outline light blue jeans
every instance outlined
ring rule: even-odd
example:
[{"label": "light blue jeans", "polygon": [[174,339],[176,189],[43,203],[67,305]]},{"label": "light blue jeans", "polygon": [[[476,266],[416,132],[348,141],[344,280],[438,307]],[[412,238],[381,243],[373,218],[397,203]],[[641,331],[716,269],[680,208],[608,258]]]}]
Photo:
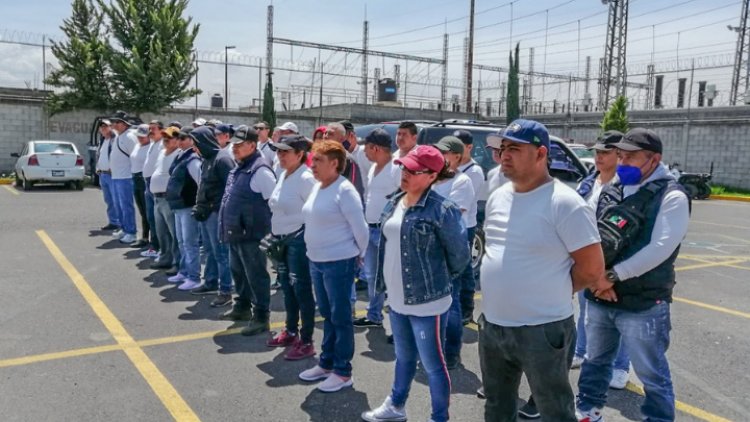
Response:
[{"label": "light blue jeans", "polygon": [[197,282],[200,280],[200,255],[198,237],[200,228],[198,222],[191,216],[191,208],[183,208],[181,209],[173,210],[175,218],[175,228],[179,251],[181,256],[179,264],[179,273],[191,280]]},{"label": "light blue jeans", "polygon": [[[585,298],[583,289],[577,293],[579,302],[579,317],[577,323],[577,337],[575,349],[575,356],[583,358],[586,354],[586,350],[587,340],[585,326],[586,310],[588,300]],[[620,345],[618,353],[614,363],[614,369],[617,369],[629,372],[630,362],[626,347]]]},{"label": "light blue jeans", "polygon": [[621,342],[630,355],[635,373],[644,384],[645,398],[640,409],[645,420],[652,422],[670,422],[675,420],[675,399],[668,361],[666,355],[670,342],[671,320],[669,303],[661,302],[644,311],[628,311],[605,306],[589,301],[587,308],[586,329],[588,339],[587,350],[587,359],[583,362],[578,383],[579,391],[576,406],[585,411],[595,407],[605,407],[608,387],[612,373],[612,365]]},{"label": "light blue jeans", "polygon": [[229,248],[227,244],[220,242],[219,237],[218,212],[212,212],[206,220],[200,223],[204,249],[206,256],[206,263],[204,271],[204,280],[206,285],[210,287],[214,287],[218,286],[221,293],[230,294],[232,289],[232,283],[231,272],[229,264]]},{"label": "light blue jeans", "polygon": [[119,209],[116,205],[113,191],[111,174],[104,173],[100,173],[99,176],[100,185],[104,201],[106,205],[106,210],[109,224],[119,226],[121,225]]},{"label": "light blue jeans", "polygon": [[368,295],[369,301],[367,309],[367,319],[374,322],[383,322],[383,314],[382,310],[384,305],[385,293],[376,293],[375,288],[376,272],[377,268],[378,246],[381,235],[381,229],[378,227],[369,227],[369,240],[364,260],[364,277],[367,281],[368,287]]},{"label": "light blue jeans", "polygon": [[125,179],[111,179],[111,190],[115,206],[120,216],[122,230],[127,234],[135,235],[137,231],[135,218],[134,193],[134,187],[132,178]]}]

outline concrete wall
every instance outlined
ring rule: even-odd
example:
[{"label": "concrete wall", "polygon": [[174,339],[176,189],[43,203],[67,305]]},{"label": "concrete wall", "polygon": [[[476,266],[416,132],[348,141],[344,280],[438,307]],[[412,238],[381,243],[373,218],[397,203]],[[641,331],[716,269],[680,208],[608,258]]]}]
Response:
[{"label": "concrete wall", "polygon": [[[664,161],[668,163],[679,162],[683,170],[693,172],[707,172],[712,161],[714,165],[714,182],[750,190],[750,107],[729,107],[725,108],[696,108],[689,111],[680,109],[674,110],[630,111],[631,126],[644,126],[652,129],[660,135],[664,145]],[[0,174],[11,172],[16,159],[10,157],[10,152],[18,152],[23,142],[33,139],[57,139],[74,141],[85,156],[92,123],[97,114],[92,111],[77,111],[47,117],[41,97],[7,95],[0,89]],[[475,119],[477,115],[410,108],[391,107],[356,104],[342,104],[317,108],[278,113],[277,122],[294,121],[302,134],[309,136],[320,123],[347,119],[357,124],[410,119],[416,120]],[[578,113],[573,115],[553,114],[525,116],[545,123],[553,134],[584,143],[593,143],[600,130],[601,113]],[[199,110],[197,114],[206,119],[215,118],[235,124],[252,124],[260,118],[257,112],[226,112],[214,110]],[[186,124],[197,118],[193,110],[168,109],[163,114],[153,115],[148,113],[141,116],[144,122],[156,117],[166,123],[175,119]],[[489,118],[503,125],[505,118]]]}]

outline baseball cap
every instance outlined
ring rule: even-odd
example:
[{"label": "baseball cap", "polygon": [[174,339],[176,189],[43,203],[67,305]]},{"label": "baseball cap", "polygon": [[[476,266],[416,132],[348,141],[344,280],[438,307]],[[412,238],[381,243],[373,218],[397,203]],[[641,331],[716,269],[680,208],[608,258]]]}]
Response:
[{"label": "baseball cap", "polygon": [[[549,151],[550,147],[549,134],[546,127],[542,124],[533,120],[517,119],[512,122],[503,130],[487,135],[487,144],[494,148],[500,148],[502,140],[507,140],[515,142],[534,145],[538,147],[545,146]],[[492,144],[490,141],[492,138]]]},{"label": "baseball cap", "polygon": [[108,119],[100,119],[99,127],[100,126],[105,125],[109,126],[111,125],[111,121]]},{"label": "baseball cap", "polygon": [[116,111],[114,115],[109,118],[110,121],[114,123],[114,122],[119,121],[123,122],[127,124],[131,124],[129,122],[131,118],[126,112],[122,111]]},{"label": "baseball cap", "polygon": [[175,127],[179,129],[180,127],[181,129],[183,125],[178,121],[173,121],[168,124],[168,127]]},{"label": "baseball cap", "polygon": [[257,142],[258,138],[257,132],[253,128],[246,125],[242,125],[236,128],[233,136],[229,142],[233,144],[241,143],[247,141]]},{"label": "baseball cap", "polygon": [[192,123],[193,125],[198,126],[202,126],[206,124],[207,123],[205,119],[203,118],[196,118]]},{"label": "baseball cap", "polygon": [[277,128],[281,129],[279,130],[291,131],[295,133],[295,134],[299,133],[298,128],[296,124],[292,122],[286,122]]},{"label": "baseball cap", "polygon": [[472,145],[473,143],[473,136],[470,131],[464,130],[457,130],[453,132],[453,136],[461,140],[464,145]]},{"label": "baseball cap", "polygon": [[344,120],[339,122],[345,129],[345,130],[347,133],[352,132],[354,131],[354,127],[352,123],[351,122],[347,120]]},{"label": "baseball cap", "polygon": [[615,130],[608,130],[610,131],[605,131],[602,135],[598,137],[596,142],[593,146],[588,149],[593,150],[602,150],[600,151],[615,149],[614,144],[620,142],[623,136],[623,133]]},{"label": "baseball cap", "polygon": [[621,140],[613,145],[616,148],[627,151],[632,151],[645,150],[658,153],[662,153],[662,142],[656,133],[648,129],[642,128],[634,128],[629,131],[623,136]]},{"label": "baseball cap", "polygon": [[166,135],[168,137],[173,138],[177,136],[180,130],[180,128],[174,126],[170,126],[165,129],[162,130],[162,134]]},{"label": "baseball cap", "polygon": [[190,138],[190,133],[195,129],[191,127],[184,127],[179,130],[177,137],[180,139],[186,138]]},{"label": "baseball cap", "polygon": [[214,132],[216,135],[221,134],[229,134],[231,138],[234,132],[234,129],[232,125],[228,124],[220,124],[215,127]]},{"label": "baseball cap", "polygon": [[422,171],[429,170],[436,173],[442,171],[445,166],[445,159],[439,150],[432,146],[428,145],[419,145],[404,157],[393,162],[396,164],[402,165],[407,169],[411,171]]},{"label": "baseball cap", "polygon": [[390,149],[392,146],[392,140],[390,134],[385,130],[381,128],[376,128],[367,135],[364,140],[364,144],[370,143],[381,147],[385,147]]},{"label": "baseball cap", "polygon": [[149,125],[156,125],[158,128],[163,129],[164,127],[163,123],[159,120],[154,119],[149,122]]},{"label": "baseball cap", "polygon": [[274,142],[270,143],[269,147],[274,151],[279,150],[295,150],[310,151],[312,142],[302,135],[287,135],[282,137],[278,142]]},{"label": "baseball cap", "polygon": [[464,144],[458,137],[452,136],[444,136],[433,146],[442,152],[451,152],[461,154],[463,154],[465,149]]},{"label": "baseball cap", "polygon": [[150,131],[149,129],[149,125],[147,124],[142,124],[137,127],[136,134],[137,137],[148,137]]},{"label": "baseball cap", "polygon": [[221,120],[217,119],[211,119],[206,122],[207,127],[208,126],[215,127],[223,123]]}]

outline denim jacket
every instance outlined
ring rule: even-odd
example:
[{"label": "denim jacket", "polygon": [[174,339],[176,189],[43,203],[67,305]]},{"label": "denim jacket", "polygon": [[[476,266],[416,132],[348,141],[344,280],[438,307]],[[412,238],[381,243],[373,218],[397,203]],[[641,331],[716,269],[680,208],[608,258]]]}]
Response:
[{"label": "denim jacket", "polygon": [[[461,212],[453,202],[428,189],[416,204],[406,210],[401,227],[401,244],[402,276],[405,304],[414,305],[431,302],[451,294],[452,286],[451,280],[459,276],[469,263],[471,258],[470,251],[467,241],[467,231],[461,217]],[[376,279],[376,290],[380,293],[386,291],[383,273],[386,238],[381,235],[378,248]],[[400,190],[389,196],[380,220],[381,228],[393,214],[395,208],[405,193]]]}]

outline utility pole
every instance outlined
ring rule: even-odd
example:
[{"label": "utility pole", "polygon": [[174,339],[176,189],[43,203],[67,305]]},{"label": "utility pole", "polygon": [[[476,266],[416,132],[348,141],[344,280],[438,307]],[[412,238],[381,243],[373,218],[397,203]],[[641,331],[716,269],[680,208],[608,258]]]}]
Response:
[{"label": "utility pole", "polygon": [[449,37],[447,31],[444,35],[443,46],[443,62],[442,69],[441,92],[441,110],[446,107],[447,95],[447,79],[448,47]]},{"label": "utility pole", "polygon": [[266,63],[266,72],[268,79],[273,72],[272,65],[273,67],[273,20],[274,8],[272,4],[268,6],[267,17],[267,40]]},{"label": "utility pole", "polygon": [[[602,111],[606,110],[611,100],[626,93],[626,84],[627,80],[626,65],[627,27],[629,4],[629,0],[601,0],[609,7],[607,33],[605,48],[605,55],[600,67],[599,108]],[[612,92],[612,85],[614,85],[614,92]]]},{"label": "utility pole", "polygon": [[475,0],[470,0],[469,29],[466,62],[465,64],[466,68],[466,89],[465,93],[466,99],[466,108],[467,112],[471,112],[472,108],[472,90],[473,60],[474,30]]},{"label": "utility pole", "polygon": [[649,110],[653,109],[654,85],[655,69],[655,65],[652,63],[647,66],[647,77],[646,82],[647,86],[646,99],[645,109]]},{"label": "utility pole", "polygon": [[590,80],[591,72],[591,56],[586,56],[585,80],[584,89],[584,111],[586,112],[590,111],[591,103],[590,84],[591,78]]},{"label": "utility pole", "polygon": [[733,73],[730,95],[730,105],[737,105],[737,101],[741,91],[744,95],[746,103],[750,102],[750,85],[747,80],[750,75],[750,44],[748,28],[748,17],[750,0],[743,0],[742,5],[739,27],[728,26],[729,29],[737,32],[737,40]]},{"label": "utility pole", "polygon": [[[526,96],[526,101],[531,103],[533,109],[534,105],[533,98],[533,88],[534,78],[533,74],[534,70],[534,56],[535,54],[533,46],[529,50],[529,73],[527,77],[526,88],[527,98]],[[524,107],[528,107],[526,104]]]},{"label": "utility pole", "polygon": [[368,83],[368,53],[367,55],[368,48],[369,28],[369,24],[366,19],[363,24],[363,42],[362,71],[361,69],[362,75],[361,88],[362,94],[361,94],[365,105],[367,105]]}]

